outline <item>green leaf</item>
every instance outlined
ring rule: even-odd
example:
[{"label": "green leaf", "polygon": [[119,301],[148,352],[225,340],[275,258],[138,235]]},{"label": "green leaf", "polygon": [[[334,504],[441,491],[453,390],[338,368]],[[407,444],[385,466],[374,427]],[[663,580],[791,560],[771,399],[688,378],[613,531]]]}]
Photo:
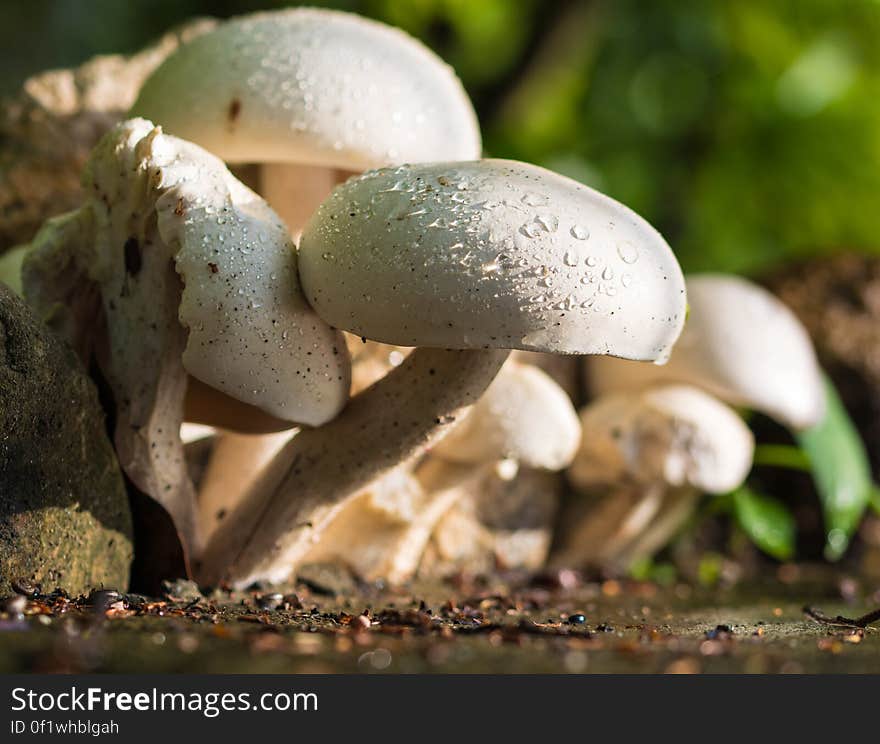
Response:
[{"label": "green leaf", "polygon": [[812,472],[812,466],[809,458],[801,448],[789,445],[769,444],[760,444],[755,447],[753,463],[755,465],[780,467],[808,472]]},{"label": "green leaf", "polygon": [[811,429],[795,434],[796,439],[809,458],[814,481],[821,501],[827,533],[825,553],[828,560],[836,560],[843,554],[871,499],[873,485],[868,458],[862,441],[831,382],[826,379],[826,412],[822,421]]},{"label": "green leaf", "polygon": [[746,486],[740,486],[733,494],[734,515],[739,525],[749,537],[762,551],[779,560],[788,560],[793,557],[795,549],[795,520],[786,507],[777,500],[754,491]]}]

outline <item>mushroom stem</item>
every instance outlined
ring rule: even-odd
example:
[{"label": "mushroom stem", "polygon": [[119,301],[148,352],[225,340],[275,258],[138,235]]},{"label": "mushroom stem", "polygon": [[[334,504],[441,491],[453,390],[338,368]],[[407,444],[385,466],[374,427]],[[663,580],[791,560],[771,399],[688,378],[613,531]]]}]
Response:
[{"label": "mushroom stem", "polygon": [[344,174],[334,168],[286,163],[264,163],[261,168],[259,192],[278,214],[287,226],[293,238],[297,241],[302,230],[315,210],[327,197],[340,180],[344,180]]},{"label": "mushroom stem", "polygon": [[551,560],[551,565],[557,567],[581,566],[586,565],[597,566],[619,573],[624,572],[638,560],[653,555],[676,535],[693,513],[702,491],[689,485],[675,487],[658,485],[647,488],[629,485],[622,485],[610,491],[576,529],[564,538],[563,544]]},{"label": "mushroom stem", "polygon": [[636,506],[625,518],[619,528],[605,543],[600,552],[601,562],[614,561],[614,557],[622,552],[645,531],[660,511],[664,498],[664,487],[658,484],[647,487],[644,491],[642,497]]},{"label": "mushroom stem", "polygon": [[209,463],[199,487],[198,497],[201,526],[206,539],[217,527],[225,517],[235,509],[243,496],[253,484],[262,468],[266,466],[278,452],[296,433],[296,429],[267,434],[245,434],[229,431],[218,432]]},{"label": "mushroom stem", "polygon": [[336,419],[318,428],[301,432],[267,466],[238,509],[217,529],[204,551],[199,571],[201,580],[210,586],[225,580],[239,587],[257,580],[279,581],[285,579],[341,507],[364,487],[385,472],[422,454],[445,434],[451,424],[475,403],[497,374],[509,354],[508,350],[446,350],[425,348],[416,350],[403,364],[353,400]]},{"label": "mushroom stem", "polygon": [[684,526],[693,513],[702,494],[699,490],[690,486],[667,489],[663,502],[650,524],[615,556],[609,559],[609,563],[618,571],[624,571],[641,559],[652,556],[671,541]]}]

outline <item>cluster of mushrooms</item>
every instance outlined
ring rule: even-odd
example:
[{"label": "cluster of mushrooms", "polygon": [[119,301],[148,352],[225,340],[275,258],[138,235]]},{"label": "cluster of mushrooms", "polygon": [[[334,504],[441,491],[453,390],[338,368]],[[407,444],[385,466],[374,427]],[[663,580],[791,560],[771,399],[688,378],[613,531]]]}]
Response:
[{"label": "cluster of mushrooms", "polygon": [[[393,28],[346,13],[298,8],[242,17],[207,28],[174,50],[145,80],[126,119],[111,128],[91,153],[84,172],[82,206],[49,220],[22,252],[21,283],[28,302],[94,368],[112,395],[112,428],[118,459],[131,485],[161,504],[173,521],[197,579],[207,585],[281,581],[305,563],[340,562],[362,577],[402,581],[420,572],[594,564],[621,568],[662,546],[689,517],[700,494],[727,492],[743,482],[751,467],[754,438],[733,405],[763,412],[796,429],[819,421],[825,401],[821,377],[808,336],[790,311],[766,291],[740,278],[683,275],[668,244],[645,220],[605,195],[535,165],[482,158],[480,132],[472,106],[454,72],[420,43]],[[210,437],[211,457],[196,485],[187,469],[187,453],[203,437]],[[561,492],[576,490],[575,507],[557,515]]]}]

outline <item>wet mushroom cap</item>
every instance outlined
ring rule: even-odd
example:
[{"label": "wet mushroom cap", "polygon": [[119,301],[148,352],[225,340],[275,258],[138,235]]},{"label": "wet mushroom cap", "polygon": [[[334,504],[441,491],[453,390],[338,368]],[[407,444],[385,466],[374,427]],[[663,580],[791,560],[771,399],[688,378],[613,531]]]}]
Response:
[{"label": "wet mushroom cap", "polygon": [[746,406],[762,412],[795,429],[804,429],[818,423],[824,413],[824,387],[814,348],[805,328],[790,309],[774,295],[760,286],[739,277],[707,274],[686,277],[690,311],[686,325],[666,365],[653,367],[603,359],[588,360],[589,381],[596,393],[639,389],[650,383],[678,381],[700,386],[731,404]]},{"label": "wet mushroom cap", "polygon": [[710,493],[723,493],[740,485],[750,470],[754,449],[753,435],[736,412],[707,393],[687,385],[668,385],[649,389],[639,394],[620,394],[604,396],[582,409],[580,416],[582,431],[581,446],[568,473],[573,484],[583,490],[628,481],[648,485],[660,483],[671,486],[689,485]]},{"label": "wet mushroom cap", "polygon": [[398,345],[464,349],[501,348],[576,354],[611,354],[638,360],[663,359],[684,323],[685,293],[683,277],[669,246],[649,224],[623,205],[583,185],[536,166],[513,161],[485,160],[403,166],[370,172],[338,186],[307,223],[300,244],[300,276],[306,296],[321,317],[335,327],[375,340]]},{"label": "wet mushroom cap", "polygon": [[[96,219],[114,221],[155,209],[159,237],[170,249],[183,286],[178,318],[189,331],[183,361],[186,371],[212,388],[285,421],[316,425],[335,417],[348,398],[349,362],[343,338],[312,311],[299,289],[295,249],[285,227],[261,198],[235,180],[220,160],[192,143],[164,134],[149,121],[134,119],[117,126],[96,148],[87,172],[97,194],[103,194],[111,205],[105,217],[100,209]],[[91,270],[97,280],[112,274],[120,264],[118,246],[107,246],[107,250],[97,250]],[[127,281],[137,281],[142,251],[151,249],[128,239],[122,249]],[[140,174],[149,181],[151,192],[146,204],[123,204],[123,199],[138,199],[137,190],[127,192],[128,174]],[[120,182],[119,157],[130,165]]]},{"label": "wet mushroom cap", "polygon": [[357,171],[386,164],[439,158],[464,159],[478,157],[481,149],[477,119],[467,96],[453,71],[428,48],[398,29],[348,13],[316,9],[297,9],[253,14],[231,20],[180,48],[153,73],[142,89],[131,114],[151,118],[172,134],[195,142],[229,162],[291,162]]},{"label": "wet mushroom cap", "polygon": [[567,394],[543,371],[533,366],[508,360],[486,392],[459,423],[433,448],[432,453],[445,460],[462,463],[486,463],[503,459],[512,459],[527,467],[559,470],[569,465],[577,450],[581,435],[579,418]]}]

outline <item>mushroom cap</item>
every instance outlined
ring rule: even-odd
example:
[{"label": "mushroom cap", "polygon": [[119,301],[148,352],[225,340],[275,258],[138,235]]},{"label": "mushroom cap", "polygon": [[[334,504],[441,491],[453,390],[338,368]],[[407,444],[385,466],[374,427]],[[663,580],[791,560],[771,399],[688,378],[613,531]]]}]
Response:
[{"label": "mushroom cap", "polygon": [[146,81],[131,114],[152,119],[174,135],[196,142],[228,162],[294,162],[357,171],[403,161],[479,158],[481,147],[477,118],[462,85],[449,66],[419,42],[398,29],[348,13],[316,9],[295,9],[252,14],[230,20],[178,49]]},{"label": "mushroom cap", "polygon": [[604,486],[629,480],[645,485],[663,484],[675,487],[689,485],[710,493],[723,493],[740,485],[750,471],[754,449],[754,437],[737,413],[707,393],[687,385],[669,385],[646,390],[638,394],[615,394],[602,397],[581,410],[582,442],[569,473],[570,481],[580,489]]},{"label": "mushroom cap", "polygon": [[[301,292],[297,276],[296,251],[283,224],[262,199],[237,181],[220,160],[194,144],[164,134],[148,120],[136,119],[119,124],[95,150],[86,173],[94,187],[98,222],[133,219],[147,219],[155,210],[159,237],[170,251],[183,285],[178,318],[189,331],[182,365],[194,377],[225,394],[288,421],[316,425],[335,417],[348,398],[349,362],[343,338],[312,311]],[[131,281],[136,281],[140,251],[152,248],[126,245],[98,248],[90,271],[98,281],[124,267]],[[137,188],[137,177],[148,181],[147,194]],[[103,217],[104,204],[97,195],[103,195],[110,206]]]},{"label": "mushroom cap", "polygon": [[639,360],[663,359],[682,328],[685,312],[684,279],[669,246],[650,225],[625,206],[577,182],[530,164],[500,160],[410,165],[370,172],[341,184],[313,215],[300,240],[300,277],[307,297],[320,316],[332,325],[371,339],[401,346],[429,346],[455,349],[496,348],[579,354],[611,354]]},{"label": "mushroom cap", "polygon": [[687,277],[687,288],[690,310],[687,322],[666,366],[634,365],[615,360],[589,360],[589,378],[596,393],[639,389],[649,384],[664,381],[679,381],[699,386],[732,404],[746,406],[762,412],[795,429],[803,429],[817,424],[824,414],[825,398],[823,382],[813,345],[805,328],[790,309],[772,293],[749,281],[735,276],[706,274]]},{"label": "mushroom cap", "polygon": [[577,413],[564,390],[543,371],[533,366],[508,360],[484,394],[461,421],[433,448],[432,453],[443,459],[463,463],[480,463],[512,458],[526,467],[559,470],[569,465],[579,446],[581,434]]}]

